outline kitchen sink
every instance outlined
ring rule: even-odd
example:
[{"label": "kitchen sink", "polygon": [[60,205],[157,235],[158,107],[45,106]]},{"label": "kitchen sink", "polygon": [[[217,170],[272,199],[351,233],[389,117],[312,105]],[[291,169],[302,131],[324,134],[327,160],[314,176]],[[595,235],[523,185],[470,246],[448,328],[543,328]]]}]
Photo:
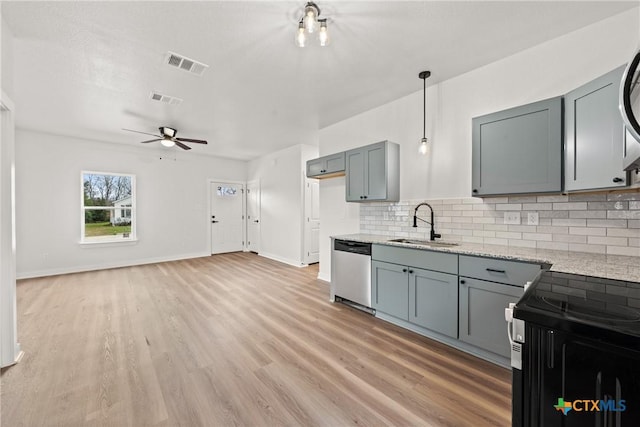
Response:
[{"label": "kitchen sink", "polygon": [[417,239],[399,238],[397,239],[393,239],[387,240],[390,242],[411,244],[428,246],[435,247],[448,247],[457,246],[457,243],[438,241],[423,240]]}]

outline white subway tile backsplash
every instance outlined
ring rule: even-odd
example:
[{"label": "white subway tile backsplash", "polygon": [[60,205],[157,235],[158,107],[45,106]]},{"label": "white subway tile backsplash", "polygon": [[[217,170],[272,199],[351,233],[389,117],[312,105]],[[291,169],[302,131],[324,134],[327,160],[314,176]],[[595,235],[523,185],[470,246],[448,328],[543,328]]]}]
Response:
[{"label": "white subway tile backsplash", "polygon": [[587,243],[591,244],[595,244],[615,246],[627,246],[628,242],[627,238],[623,237],[616,237],[594,236],[588,236]]},{"label": "white subway tile backsplash", "polygon": [[607,249],[606,254],[617,255],[636,256],[640,257],[640,247],[625,247],[611,246],[607,246]]},{"label": "white subway tile backsplash", "polygon": [[[523,247],[640,256],[640,190],[632,192],[606,194],[602,193],[538,196],[513,196],[509,197],[442,199],[426,200],[434,209],[436,231],[442,234],[444,240],[469,243],[507,245],[517,247]],[[413,208],[425,200],[404,200],[396,203],[385,203],[379,202],[360,205],[360,232],[399,237],[428,238],[428,224],[420,224],[417,229],[412,227]],[[522,221],[520,225],[504,225],[504,213],[510,211],[521,213]],[[529,212],[538,213],[539,221],[537,226],[530,226],[525,223]],[[428,212],[420,211],[420,217],[428,220]]]},{"label": "white subway tile backsplash", "polygon": [[548,211],[553,210],[553,204],[551,203],[523,203],[522,208],[524,209],[522,210],[533,211],[539,211],[543,210]]},{"label": "white subway tile backsplash", "polygon": [[518,247],[535,248],[536,248],[536,243],[535,241],[525,240],[520,240],[510,239],[508,242],[508,246]]},{"label": "white subway tile backsplash", "polygon": [[573,251],[584,252],[595,253],[599,253],[603,254],[606,253],[606,246],[602,245],[591,244],[587,244],[569,243],[569,250]]},{"label": "white subway tile backsplash", "polygon": [[610,228],[605,230],[607,230],[607,236],[616,237],[639,237],[640,239],[640,229],[634,229],[628,228],[624,229],[620,228]]},{"label": "white subway tile backsplash", "polygon": [[585,219],[569,219],[559,218],[556,218],[552,219],[552,225],[555,226],[568,226],[572,227],[574,226],[579,227],[583,227],[587,225],[587,220]]},{"label": "white subway tile backsplash", "polygon": [[569,227],[569,234],[576,235],[601,236],[605,236],[607,232],[607,228],[585,227]]},{"label": "white subway tile backsplash", "polygon": [[568,200],[568,196],[566,195],[550,195],[548,196],[537,196],[537,202],[567,202]]},{"label": "white subway tile backsplash", "polygon": [[569,211],[569,218],[584,218],[601,219],[605,219],[607,215],[607,211],[601,210],[583,210],[585,211],[579,210],[581,211]]},{"label": "white subway tile backsplash", "polygon": [[627,220],[601,219],[587,219],[587,226],[591,227],[620,228],[627,228]]},{"label": "white subway tile backsplash", "polygon": [[501,211],[515,211],[522,210],[522,204],[518,203],[507,203],[503,204],[496,204],[496,210]]},{"label": "white subway tile backsplash", "polygon": [[569,202],[565,203],[553,203],[553,210],[586,210],[587,208],[587,202]]}]

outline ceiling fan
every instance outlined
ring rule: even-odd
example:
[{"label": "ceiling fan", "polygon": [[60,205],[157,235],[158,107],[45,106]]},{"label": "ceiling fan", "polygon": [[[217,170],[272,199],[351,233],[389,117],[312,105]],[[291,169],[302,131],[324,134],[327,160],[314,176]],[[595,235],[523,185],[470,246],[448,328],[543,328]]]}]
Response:
[{"label": "ceiling fan", "polygon": [[173,128],[163,126],[159,128],[160,135],[153,134],[129,129],[123,129],[123,130],[142,134],[149,135],[156,137],[157,138],[151,140],[141,141],[141,143],[149,143],[153,142],[160,141],[162,145],[166,147],[170,147],[177,146],[185,150],[189,150],[192,148],[183,143],[185,142],[190,143],[207,144],[207,140],[202,140],[186,138],[176,138],[177,130]]}]

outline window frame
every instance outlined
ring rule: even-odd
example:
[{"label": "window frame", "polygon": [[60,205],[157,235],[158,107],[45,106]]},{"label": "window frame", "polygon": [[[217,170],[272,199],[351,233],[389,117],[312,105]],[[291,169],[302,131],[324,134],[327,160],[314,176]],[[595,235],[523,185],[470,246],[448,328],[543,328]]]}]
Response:
[{"label": "window frame", "polygon": [[[98,245],[125,244],[137,241],[137,227],[136,220],[137,216],[136,185],[136,178],[135,174],[125,173],[107,172],[87,170],[80,171],[80,239],[79,243],[82,245]],[[95,175],[112,176],[129,177],[131,180],[131,207],[101,206],[85,206],[84,179],[84,175]],[[122,209],[130,209],[131,215],[131,231],[128,238],[107,239],[95,241],[87,240],[85,233],[85,212],[88,210],[107,210],[115,213]]]}]

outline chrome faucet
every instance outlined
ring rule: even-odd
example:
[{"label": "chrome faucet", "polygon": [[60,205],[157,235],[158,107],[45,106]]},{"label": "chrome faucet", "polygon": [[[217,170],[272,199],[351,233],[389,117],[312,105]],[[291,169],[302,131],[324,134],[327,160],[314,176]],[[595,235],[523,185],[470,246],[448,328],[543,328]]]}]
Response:
[{"label": "chrome faucet", "polygon": [[[426,223],[430,224],[431,227],[430,232],[430,240],[433,241],[437,238],[441,238],[441,234],[435,233],[434,226],[434,212],[432,207],[427,203],[424,202],[417,205],[414,211],[413,222],[413,227],[417,227],[417,221],[418,219]],[[423,205],[429,207],[430,211],[430,222],[417,217],[417,212],[419,208]]]}]

